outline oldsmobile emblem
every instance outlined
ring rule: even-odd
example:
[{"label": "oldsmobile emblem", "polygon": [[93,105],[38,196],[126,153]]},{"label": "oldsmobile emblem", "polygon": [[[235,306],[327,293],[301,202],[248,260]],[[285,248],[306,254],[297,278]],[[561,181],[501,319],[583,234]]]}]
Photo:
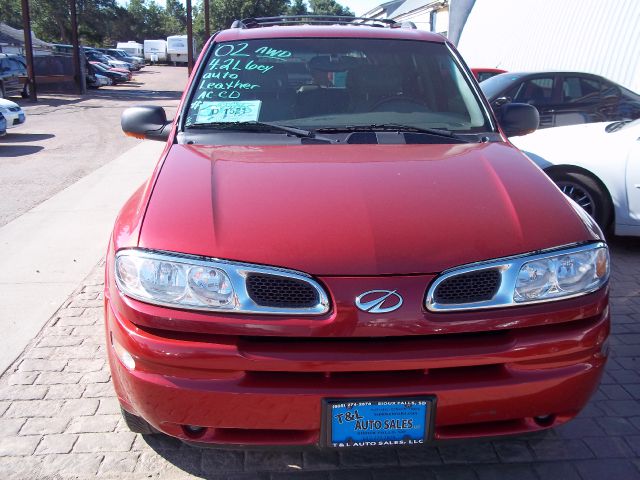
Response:
[{"label": "oldsmobile emblem", "polygon": [[358,309],[370,313],[385,313],[397,310],[403,303],[402,297],[398,294],[396,290],[392,291],[386,290],[371,290],[361,294],[355,299],[355,303]]}]

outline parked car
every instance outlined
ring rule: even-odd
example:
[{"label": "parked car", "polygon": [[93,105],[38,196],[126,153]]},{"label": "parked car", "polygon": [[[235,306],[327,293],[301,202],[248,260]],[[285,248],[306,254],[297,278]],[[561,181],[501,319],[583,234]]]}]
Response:
[{"label": "parked car", "polygon": [[99,62],[109,66],[113,68],[122,68],[126,69],[130,71],[132,67],[131,64],[117,60],[112,57],[102,54],[102,53],[92,49],[85,49],[85,55],[88,61]]},{"label": "parked car", "polygon": [[597,75],[577,72],[539,72],[513,73],[509,72],[495,76],[481,83],[481,89],[498,115],[503,104],[511,102],[528,103],[536,107],[540,115],[540,128],[563,126],[577,124],[640,118],[640,95]]},{"label": "parked car", "polygon": [[119,49],[97,49],[101,52],[114,57],[119,60],[125,62],[132,64],[135,70],[138,70],[145,66],[144,58],[129,55],[126,51]]},{"label": "parked car", "polygon": [[640,120],[568,126],[541,130],[525,136],[512,139],[513,143],[524,152],[551,177],[561,190],[575,201],[589,213],[603,229],[611,228],[618,235],[640,235],[640,151]]},{"label": "parked car", "polygon": [[7,132],[6,133],[7,127],[7,123],[5,117],[0,112],[0,137],[4,136]]},{"label": "parked car", "polygon": [[113,81],[109,78],[105,76],[95,73],[87,74],[86,78],[87,82],[87,86],[90,88],[100,88],[98,87],[113,85]]},{"label": "parked car", "polygon": [[121,72],[115,71],[107,65],[97,62],[88,62],[88,69],[89,73],[94,74],[99,74],[107,77],[111,79],[114,84],[127,82],[129,79],[129,75]]},{"label": "parked car", "polygon": [[143,433],[163,432],[188,442],[219,445],[317,445],[328,448],[421,445],[428,441],[532,432],[561,424],[576,416],[596,389],[605,366],[610,325],[608,301],[608,248],[594,220],[558,190],[550,179],[505,138],[535,130],[539,113],[527,104],[504,105],[501,129],[460,56],[442,35],[403,27],[390,20],[350,21],[342,17],[304,17],[241,20],[209,40],[191,76],[173,122],[160,106],[134,106],[123,113],[120,124],[127,135],[167,142],[152,178],[127,201],[115,224],[106,256],[105,310],[106,342],[113,382],[128,428]]},{"label": "parked car", "polygon": [[19,96],[27,97],[29,93],[28,79],[27,74],[26,65],[22,56],[14,54],[10,54],[0,53],[0,98],[5,98],[11,96]]},{"label": "parked car", "polygon": [[502,73],[506,73],[506,71],[501,69],[493,68],[471,68],[471,70],[478,82],[481,82],[487,79]]},{"label": "parked car", "polygon": [[14,102],[4,99],[0,99],[0,112],[4,117],[6,121],[6,129],[12,128],[24,123],[26,120],[26,116],[24,112],[20,106]]},{"label": "parked car", "polygon": [[109,65],[106,65],[99,62],[89,62],[90,64],[95,65],[99,65],[103,67],[108,69],[111,72],[119,73],[125,76],[126,76],[126,80],[129,81],[132,79],[132,75],[131,71],[127,70],[127,69],[110,67]]}]

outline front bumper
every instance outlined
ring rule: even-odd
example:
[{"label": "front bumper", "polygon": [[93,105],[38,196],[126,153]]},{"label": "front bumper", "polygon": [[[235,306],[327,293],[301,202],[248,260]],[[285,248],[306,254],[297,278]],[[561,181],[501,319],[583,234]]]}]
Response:
[{"label": "front bumper", "polygon": [[7,124],[7,129],[12,128],[24,123],[26,121],[26,117],[23,111],[20,110],[15,112],[12,111],[2,112],[6,120]]},{"label": "front bumper", "polygon": [[[323,444],[322,400],[328,398],[398,397],[435,394],[437,401],[433,439],[465,438],[529,432],[564,423],[573,417],[585,406],[598,384],[606,361],[606,342],[610,324],[606,290],[588,296],[591,302],[598,305],[597,314],[563,323],[479,333],[367,338],[298,338],[175,333],[135,325],[115,311],[107,297],[105,308],[109,357],[114,385],[124,409],[142,417],[160,431],[184,440],[223,445],[308,445]],[[114,353],[111,342],[116,342],[132,355],[136,363],[135,369],[126,368]],[[185,426],[208,427],[195,434]]]}]

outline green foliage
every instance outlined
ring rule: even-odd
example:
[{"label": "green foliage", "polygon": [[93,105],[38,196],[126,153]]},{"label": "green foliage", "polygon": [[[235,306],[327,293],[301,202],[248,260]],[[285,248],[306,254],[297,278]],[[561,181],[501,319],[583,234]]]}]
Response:
[{"label": "green foliage", "polygon": [[289,6],[287,10],[287,15],[304,15],[309,13],[305,0],[294,0]]},{"label": "green foliage", "polygon": [[349,16],[353,16],[354,14],[350,9],[341,5],[334,0],[309,0],[310,7],[311,13],[318,15],[332,15]]},{"label": "green foliage", "polygon": [[[115,46],[116,42],[134,40],[142,43],[144,39],[163,39],[170,35],[186,34],[186,9],[181,0],[166,0],[166,7],[161,6],[153,0],[130,0],[124,8],[115,0],[76,0],[80,40],[84,45],[103,46]],[[333,0],[308,0],[309,8],[305,0],[210,0],[210,22],[211,32],[230,27],[234,19],[268,16],[316,14],[341,15],[352,15],[351,11]],[[69,9],[69,0],[29,0],[33,32],[40,39],[54,43],[71,43],[71,23]],[[16,28],[22,28],[21,0],[0,0],[0,21]],[[194,5],[193,18],[193,28],[197,43],[202,44],[205,40],[203,0],[192,0]]]},{"label": "green foliage", "polygon": [[14,28],[22,29],[21,4],[20,0],[2,0],[0,3],[0,21]]}]

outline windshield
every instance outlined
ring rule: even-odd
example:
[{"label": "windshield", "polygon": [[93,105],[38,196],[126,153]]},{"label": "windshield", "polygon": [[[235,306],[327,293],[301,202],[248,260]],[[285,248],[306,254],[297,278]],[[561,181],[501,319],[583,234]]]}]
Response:
[{"label": "windshield", "polygon": [[521,77],[520,76],[508,73],[504,73],[489,78],[481,82],[480,85],[481,90],[490,101],[495,100],[495,97],[506,89]]},{"label": "windshield", "polygon": [[349,126],[392,124],[470,132],[491,131],[490,123],[470,85],[444,44],[418,41],[348,38],[299,38],[295,39],[269,39],[219,43],[214,45],[199,74],[187,108],[185,127],[221,123],[272,122],[305,129],[334,128]]}]

